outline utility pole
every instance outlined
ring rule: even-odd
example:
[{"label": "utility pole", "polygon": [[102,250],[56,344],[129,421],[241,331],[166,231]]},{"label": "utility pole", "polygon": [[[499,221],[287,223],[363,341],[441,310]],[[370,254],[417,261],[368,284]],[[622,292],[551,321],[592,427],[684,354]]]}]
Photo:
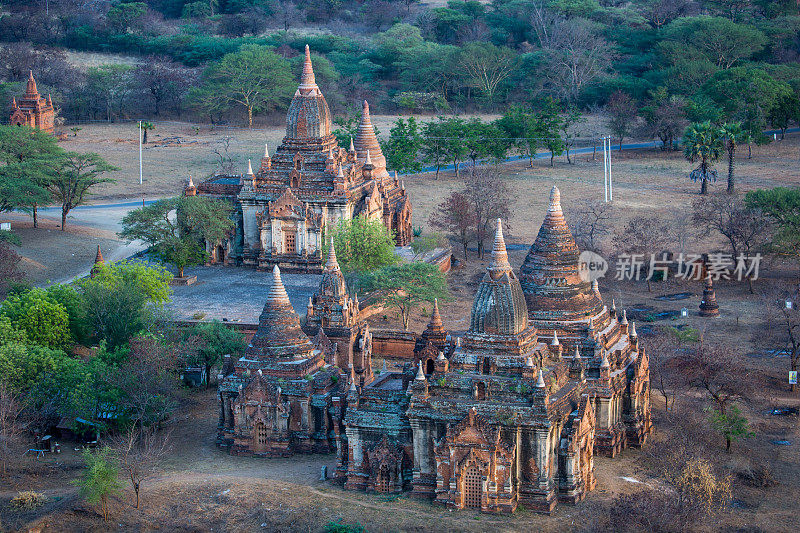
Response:
[{"label": "utility pole", "polygon": [[604,136],[602,137],[603,149],[603,160],[604,182],[604,201],[607,203],[609,200],[608,180],[607,175],[608,177],[608,171],[607,167],[608,161],[606,153],[606,137]]},{"label": "utility pole", "polygon": [[142,122],[140,119],[139,124],[139,177],[140,185],[144,184],[143,183],[143,176],[142,153]]},{"label": "utility pole", "polygon": [[609,193],[609,201],[613,201],[613,183],[612,174],[611,151],[611,136],[608,136],[608,151],[607,149],[608,157],[608,171]]},{"label": "utility pole", "polygon": [[611,163],[611,136],[602,136],[603,148],[604,176],[604,198],[606,203],[613,200],[613,187]]}]

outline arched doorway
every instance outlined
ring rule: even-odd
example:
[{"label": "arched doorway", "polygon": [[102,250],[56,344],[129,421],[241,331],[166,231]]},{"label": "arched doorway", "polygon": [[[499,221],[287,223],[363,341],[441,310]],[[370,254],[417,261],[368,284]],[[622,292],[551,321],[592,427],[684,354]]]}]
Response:
[{"label": "arched doorway", "polygon": [[435,365],[433,360],[432,359],[428,359],[426,365],[426,371],[425,373],[429,375],[433,373],[435,368]]},{"label": "arched doorway", "polygon": [[485,357],[483,361],[483,369],[482,373],[485,374],[491,374],[491,361],[489,357]]},{"label": "arched doorway", "polygon": [[263,453],[267,451],[268,445],[268,441],[267,430],[266,426],[262,421],[257,421],[254,427],[254,432],[253,439],[254,437],[253,451],[256,453]]},{"label": "arched doorway", "polygon": [[216,256],[217,254],[217,262],[221,264],[224,264],[225,260],[225,248],[221,245],[217,245]]},{"label": "arched doorway", "polygon": [[473,464],[468,466],[464,474],[464,489],[463,493],[464,497],[464,508],[475,508],[480,509],[481,505],[482,485],[480,472],[476,465]]},{"label": "arched doorway", "polygon": [[382,465],[377,475],[375,483],[375,488],[376,492],[383,493],[388,493],[390,486],[390,477],[387,465]]}]

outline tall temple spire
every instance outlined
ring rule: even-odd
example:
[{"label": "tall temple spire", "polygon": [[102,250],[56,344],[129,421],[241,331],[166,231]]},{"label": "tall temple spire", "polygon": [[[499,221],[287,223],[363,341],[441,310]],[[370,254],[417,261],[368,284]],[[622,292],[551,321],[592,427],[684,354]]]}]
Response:
[{"label": "tall temple spire", "polygon": [[489,271],[493,274],[493,277],[501,275],[503,273],[511,271],[512,269],[508,260],[508,256],[503,234],[502,225],[502,219],[498,218],[496,222],[496,229],[491,256],[492,258],[492,262],[489,267]]},{"label": "tall temple spire", "polygon": [[[519,272],[519,276],[527,301],[529,316],[532,321],[545,320],[584,320],[589,316],[597,316],[603,309],[602,300],[598,291],[593,290],[591,281],[582,277],[579,262],[580,251],[567,224],[561,205],[561,195],[558,187],[552,186],[547,209],[543,222]],[[541,327],[541,323],[534,326]]]},{"label": "tall temple spire", "polygon": [[254,175],[254,173],[252,167],[251,161],[252,160],[248,159],[248,166],[247,175],[250,176]]},{"label": "tall temple spire", "polygon": [[332,270],[340,268],[336,257],[333,239],[331,239],[330,243],[330,247],[325,268],[327,270]]},{"label": "tall temple spire", "polygon": [[369,103],[364,99],[362,106],[362,113],[353,145],[358,154],[365,154],[365,164],[370,164],[374,166],[375,170],[374,176],[378,178],[388,178],[389,174],[386,170],[386,161],[377,138],[371,121]]},{"label": "tall temple spire", "polygon": [[318,87],[315,81],[315,77],[310,55],[310,49],[307,44],[305,47],[305,57],[301,79],[298,89],[302,94],[306,94],[314,90],[318,90]]},{"label": "tall temple spire", "polygon": [[560,192],[557,186],[553,186],[550,193],[550,198],[548,210],[548,214],[552,212],[552,213],[563,214],[561,205],[561,201]]},{"label": "tall temple spire", "polygon": [[265,149],[264,158],[269,158],[270,156],[269,152],[268,145],[269,144],[265,143]]},{"label": "tall temple spire", "polygon": [[443,324],[440,314],[438,306],[438,298],[434,298],[434,305],[433,309],[429,323],[429,328],[441,328]]},{"label": "tall temple spire", "polygon": [[287,293],[282,281],[279,267],[276,264],[273,269],[273,281],[267,297],[267,303],[291,304]]},{"label": "tall temple spire", "polygon": [[95,258],[94,263],[90,271],[90,278],[94,277],[100,265],[104,264],[104,259],[101,250],[100,245],[98,245]]},{"label": "tall temple spire", "polygon": [[36,82],[34,78],[31,70],[29,70],[29,76],[27,82],[26,97],[38,96],[38,92]]}]

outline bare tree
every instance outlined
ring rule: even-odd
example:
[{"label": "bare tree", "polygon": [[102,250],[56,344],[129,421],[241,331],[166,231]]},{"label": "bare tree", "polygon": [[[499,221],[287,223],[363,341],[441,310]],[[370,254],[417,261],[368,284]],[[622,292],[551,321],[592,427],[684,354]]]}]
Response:
[{"label": "bare tree", "polygon": [[612,233],[614,219],[616,214],[612,204],[598,200],[590,199],[585,199],[574,203],[568,212],[569,220],[569,225],[578,246],[582,250],[587,250],[599,253],[602,249],[604,242]]},{"label": "bare tree", "polygon": [[575,102],[584,88],[608,72],[615,55],[608,42],[598,35],[589,20],[576,18],[567,20],[547,14],[542,14],[540,22],[535,11],[534,18],[534,27],[546,53],[546,67],[551,88],[563,98]]},{"label": "bare tree", "polygon": [[228,136],[223,136],[221,140],[217,144],[212,151],[218,157],[218,166],[220,174],[233,174],[235,164],[233,159],[230,154],[230,144],[234,137]]},{"label": "bare tree", "polygon": [[436,210],[431,216],[429,221],[432,226],[441,230],[445,231],[457,239],[463,248],[465,260],[467,257],[467,251],[469,243],[473,240],[473,230],[477,223],[476,216],[471,202],[463,192],[454,191],[444,201],[440,203]]},{"label": "bare tree", "polygon": [[679,347],[679,338],[669,331],[660,331],[658,335],[648,338],[647,347],[647,352],[649,360],[651,384],[655,390],[659,392],[664,400],[665,409],[668,415],[674,410],[678,381],[676,377],[680,370],[676,368],[676,362],[675,358]]},{"label": "bare tree", "polygon": [[11,458],[16,448],[17,443],[21,430],[18,422],[23,407],[16,394],[4,383],[0,382],[0,476],[5,477],[7,473],[7,468]]},{"label": "bare tree", "polygon": [[680,17],[686,16],[697,12],[697,5],[691,0],[654,0],[644,4],[641,11],[646,20],[653,28],[658,29],[672,21]]},{"label": "bare tree", "polygon": [[734,348],[715,341],[711,342],[701,341],[696,348],[682,351],[677,357],[683,377],[688,385],[704,393],[713,406],[712,416],[712,425],[715,425],[713,419],[744,420],[739,432],[720,430],[726,441],[726,451],[730,451],[732,442],[737,436],[747,433],[746,423],[735,404],[746,393],[750,393],[755,389],[751,372],[740,363],[741,356]]},{"label": "bare tree", "polygon": [[[637,279],[646,278],[649,293],[651,290],[651,274],[649,270],[651,257],[655,256],[656,259],[660,259],[659,255],[669,243],[669,224],[664,220],[646,216],[639,216],[630,219],[623,229],[615,235],[613,241],[615,248],[619,253],[629,255],[631,259],[631,265],[634,269],[632,278]],[[634,266],[639,263],[639,267]]]},{"label": "bare tree", "polygon": [[133,425],[125,432],[120,435],[116,441],[113,448],[121,469],[129,481],[135,494],[135,508],[139,508],[142,483],[152,476],[158,463],[171,451],[171,429],[160,431],[153,427],[144,427]]},{"label": "bare tree", "polygon": [[630,134],[637,117],[638,111],[635,102],[630,95],[621,91],[617,91],[610,96],[606,109],[609,116],[609,128],[619,139],[619,151],[622,147],[623,139]]},{"label": "bare tree", "polygon": [[478,257],[483,257],[485,239],[491,235],[494,221],[499,217],[507,222],[511,215],[512,198],[506,183],[495,170],[487,167],[472,167],[464,175],[465,189],[464,193],[473,206],[475,218],[475,236],[478,246]]},{"label": "bare tree", "polygon": [[[796,285],[787,283],[775,282],[763,288],[758,295],[763,307],[762,315],[765,322],[764,327],[758,329],[757,341],[762,344],[766,338],[783,346],[789,354],[790,366],[790,371],[797,371],[800,360],[800,302],[800,293]],[[791,383],[790,392],[796,392],[797,386]]]},{"label": "bare tree", "polygon": [[[693,203],[693,221],[699,233],[704,236],[715,232],[726,239],[734,259],[738,261],[739,256],[748,257],[761,252],[765,252],[771,241],[772,234],[770,221],[760,210],[748,207],[740,197],[726,194],[700,198],[696,199]],[[753,294],[752,276],[748,277],[749,290]]]},{"label": "bare tree", "polygon": [[180,363],[180,346],[173,344],[165,344],[156,339],[145,337],[139,337],[131,341],[131,352],[127,361],[108,377],[112,384],[122,392],[118,405],[133,423],[147,426],[158,424],[167,418],[176,406],[177,373]]}]

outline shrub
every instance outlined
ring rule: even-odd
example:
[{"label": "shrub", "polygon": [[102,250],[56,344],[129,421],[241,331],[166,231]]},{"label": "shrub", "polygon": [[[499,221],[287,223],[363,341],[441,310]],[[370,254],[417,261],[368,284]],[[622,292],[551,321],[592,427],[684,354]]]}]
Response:
[{"label": "shrub", "polygon": [[15,497],[11,499],[10,504],[11,508],[20,511],[28,511],[36,509],[47,502],[47,498],[41,493],[33,491],[20,491]]},{"label": "shrub", "polygon": [[54,349],[65,348],[70,344],[72,339],[69,324],[69,316],[64,306],[54,301],[48,295],[46,291],[36,288],[21,294],[13,295],[3,302],[0,314],[8,317],[15,328],[25,332],[30,342]]}]

